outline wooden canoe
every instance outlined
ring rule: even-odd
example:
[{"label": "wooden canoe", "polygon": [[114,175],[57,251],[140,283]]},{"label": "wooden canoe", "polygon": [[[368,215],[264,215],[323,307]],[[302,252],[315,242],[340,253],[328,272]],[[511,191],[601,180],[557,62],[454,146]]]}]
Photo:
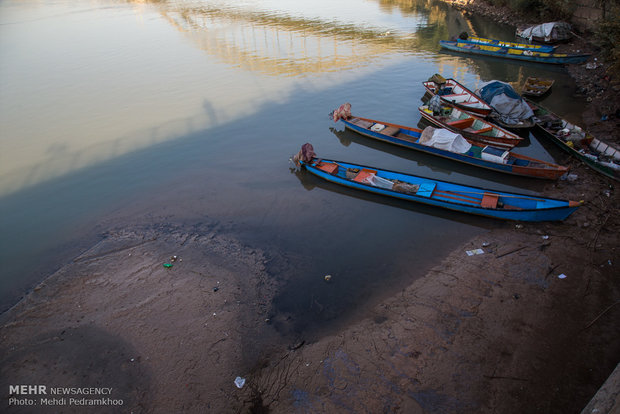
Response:
[{"label": "wooden canoe", "polygon": [[494,46],[507,47],[528,50],[543,52],[553,52],[556,47],[551,45],[542,45],[522,43],[511,42],[485,38],[477,37],[471,37],[471,36],[466,39],[459,39],[459,42],[473,44],[480,44]]},{"label": "wooden canoe", "polygon": [[570,54],[560,53],[540,52],[515,48],[478,44],[470,44],[459,41],[447,41],[441,40],[440,44],[444,49],[468,54],[479,55],[501,58],[525,61],[550,64],[577,64],[585,61],[591,56],[588,54]]},{"label": "wooden canoe", "polygon": [[474,115],[470,114],[450,105],[442,106],[442,113],[438,115],[433,114],[433,111],[429,109],[427,105],[419,106],[419,111],[422,117],[434,125],[451,131],[460,134],[467,139],[500,148],[511,149],[521,142],[523,138],[514,133]]},{"label": "wooden canoe", "polygon": [[521,94],[525,96],[535,97],[539,97],[549,92],[551,88],[555,81],[551,79],[546,79],[535,77],[528,77],[525,82],[522,88]]},{"label": "wooden canoe", "polygon": [[309,172],[321,178],[336,184],[381,195],[466,213],[506,220],[529,221],[560,221],[565,219],[580,206],[581,202],[554,199],[469,186],[403,173],[334,160],[313,158],[307,162],[301,161],[301,165]]},{"label": "wooden canoe", "polygon": [[424,87],[430,96],[439,95],[442,101],[453,105],[467,112],[483,116],[489,115],[493,109],[483,100],[473,92],[457,81],[449,77],[442,86],[431,80],[423,82]]},{"label": "wooden canoe", "polygon": [[[339,119],[344,123],[345,128],[372,139],[449,159],[458,162],[498,172],[521,176],[548,179],[557,179],[567,172],[568,168],[508,151],[498,149],[484,145],[472,140],[467,140],[473,147],[465,153],[459,153],[422,144],[420,138],[423,130],[391,123],[353,116],[348,119]],[[501,160],[491,156],[487,156],[488,152],[501,153]]]},{"label": "wooden canoe", "polygon": [[565,151],[580,160],[591,168],[600,173],[615,180],[620,181],[620,148],[613,144],[595,137],[580,127],[565,120],[546,108],[526,98],[526,101],[534,111],[537,129],[546,137]]}]

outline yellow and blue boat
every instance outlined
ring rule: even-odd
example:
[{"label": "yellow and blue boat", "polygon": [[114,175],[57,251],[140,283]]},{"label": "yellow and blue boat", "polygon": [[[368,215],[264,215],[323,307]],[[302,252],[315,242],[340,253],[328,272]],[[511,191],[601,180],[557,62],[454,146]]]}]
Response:
[{"label": "yellow and blue boat", "polygon": [[472,37],[470,36],[465,39],[459,39],[458,41],[462,43],[474,44],[492,46],[506,47],[527,50],[542,52],[554,52],[557,46],[549,45],[542,45],[522,43],[504,41],[479,37]]},{"label": "yellow and blue boat", "polygon": [[461,40],[451,41],[447,41],[441,40],[440,44],[442,48],[453,51],[470,54],[510,59],[533,62],[551,64],[577,64],[585,61],[591,56],[588,54],[572,54],[548,52],[542,52],[509,47],[487,45],[483,44],[472,44]]}]

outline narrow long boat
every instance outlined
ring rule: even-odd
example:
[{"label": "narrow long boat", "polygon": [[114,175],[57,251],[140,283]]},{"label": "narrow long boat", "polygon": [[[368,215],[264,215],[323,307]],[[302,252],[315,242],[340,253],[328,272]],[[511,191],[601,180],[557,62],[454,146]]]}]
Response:
[{"label": "narrow long boat", "polygon": [[515,48],[518,49],[535,51],[544,52],[553,52],[557,46],[547,45],[542,45],[522,43],[511,42],[485,38],[477,37],[472,37],[470,36],[465,39],[459,39],[459,42],[470,44],[478,44],[494,46]]},{"label": "narrow long boat", "polygon": [[542,52],[506,47],[495,46],[479,44],[470,44],[459,41],[442,41],[440,43],[441,47],[449,50],[468,54],[488,56],[502,58],[533,62],[551,64],[576,64],[584,62],[589,58],[590,54],[576,54],[556,53]]},{"label": "narrow long boat", "polygon": [[577,158],[591,168],[600,173],[615,180],[620,181],[620,149],[615,145],[595,137],[580,127],[565,120],[546,108],[526,98],[526,101],[534,111],[537,129],[546,137],[565,151]]},{"label": "narrow long boat", "polygon": [[521,91],[521,95],[525,96],[534,97],[540,97],[544,95],[549,92],[551,88],[555,81],[552,79],[546,79],[535,77],[528,77],[525,82],[523,86]]},{"label": "narrow long boat", "polygon": [[314,158],[299,163],[309,172],[323,179],[346,187],[404,200],[462,212],[506,220],[529,221],[560,221],[565,219],[580,206],[580,202],[568,201],[474,187],[408,174],[340,161]]},{"label": "narrow long boat", "polygon": [[493,111],[492,107],[473,92],[457,81],[449,77],[442,86],[431,80],[423,82],[425,88],[429,95],[433,96],[438,94],[443,102],[451,104],[459,108],[464,111],[482,116],[487,116]]},{"label": "narrow long boat", "polygon": [[466,153],[459,153],[423,144],[421,138],[422,130],[391,123],[353,116],[348,119],[340,119],[344,124],[346,128],[369,138],[395,145],[453,160],[461,163],[475,166],[498,172],[521,176],[548,179],[557,179],[567,172],[568,168],[501,149],[484,145],[472,140],[467,140],[472,146]]},{"label": "narrow long boat", "polygon": [[467,139],[500,148],[511,149],[520,143],[524,138],[499,126],[454,107],[450,106],[442,106],[442,114],[436,115],[429,109],[427,105],[419,106],[419,111],[422,117],[438,127],[447,129],[453,132],[460,134]]}]

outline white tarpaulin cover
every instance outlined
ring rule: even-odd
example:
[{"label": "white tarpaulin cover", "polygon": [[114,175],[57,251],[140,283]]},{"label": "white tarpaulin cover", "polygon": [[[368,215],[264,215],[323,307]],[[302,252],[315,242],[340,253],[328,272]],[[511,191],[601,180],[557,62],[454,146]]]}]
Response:
[{"label": "white tarpaulin cover", "polygon": [[509,84],[500,81],[494,80],[482,84],[477,94],[492,107],[499,114],[499,118],[504,122],[508,124],[517,124],[521,121],[531,118],[534,114],[531,108]]},{"label": "white tarpaulin cover", "polygon": [[421,134],[420,142],[421,144],[457,153],[465,153],[469,151],[472,145],[459,134],[453,133],[445,129],[438,129],[431,127],[426,127]]},{"label": "white tarpaulin cover", "polygon": [[567,40],[571,38],[571,25],[565,22],[551,22],[538,25],[532,26],[522,30],[517,30],[517,35],[530,40],[531,41],[534,37],[542,39],[547,42]]}]

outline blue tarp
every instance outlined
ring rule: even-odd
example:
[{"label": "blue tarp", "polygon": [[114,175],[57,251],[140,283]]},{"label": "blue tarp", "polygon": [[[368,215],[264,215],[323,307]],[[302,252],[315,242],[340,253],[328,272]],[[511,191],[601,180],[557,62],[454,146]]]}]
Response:
[{"label": "blue tarp", "polygon": [[479,96],[491,106],[499,116],[500,119],[507,124],[518,124],[520,121],[527,120],[534,115],[532,110],[516,91],[509,84],[498,81],[490,81],[482,85],[478,92]]},{"label": "blue tarp", "polygon": [[486,84],[487,85],[480,89],[481,97],[487,102],[491,102],[494,97],[502,93],[511,98],[516,99],[521,99],[521,96],[508,84],[498,81],[492,81]]}]

